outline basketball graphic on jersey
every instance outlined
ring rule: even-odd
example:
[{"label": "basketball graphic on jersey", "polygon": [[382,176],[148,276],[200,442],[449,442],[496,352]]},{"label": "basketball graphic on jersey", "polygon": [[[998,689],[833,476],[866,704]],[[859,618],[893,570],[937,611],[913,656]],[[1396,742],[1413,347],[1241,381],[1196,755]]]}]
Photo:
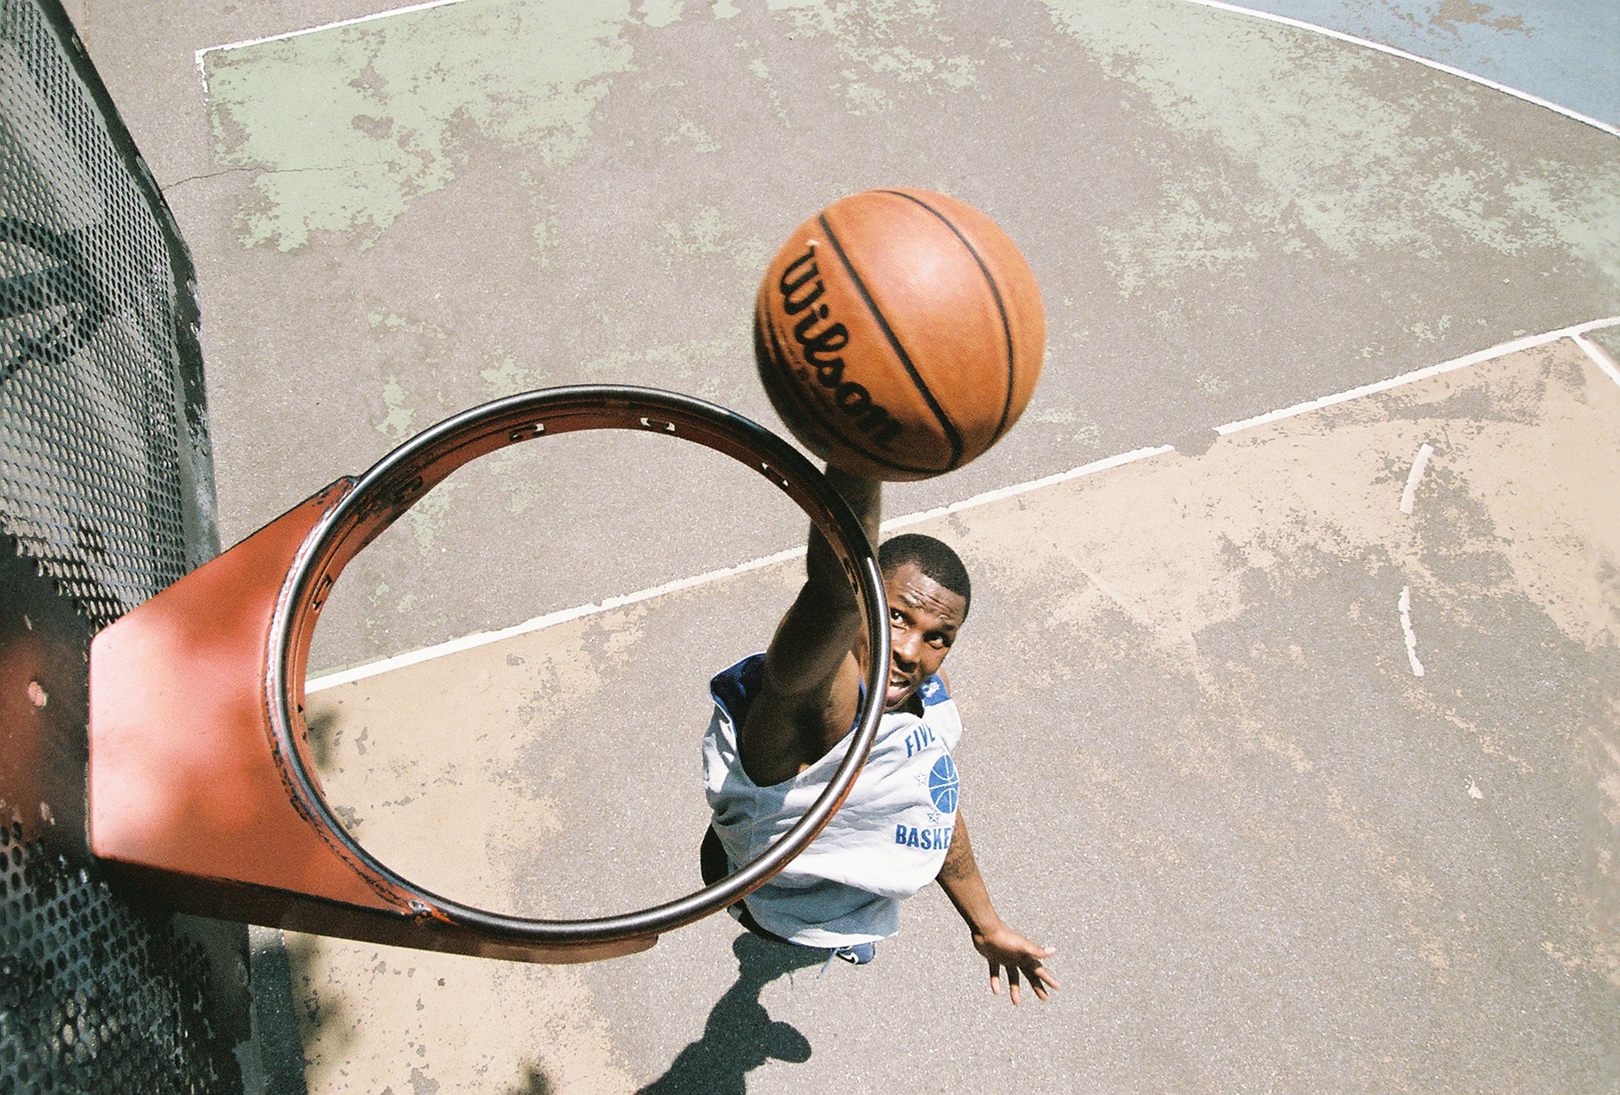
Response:
[{"label": "basketball graphic on jersey", "polygon": [[959,782],[957,771],[949,755],[943,755],[933,766],[929,775],[929,792],[934,805],[942,813],[952,813],[956,810]]}]

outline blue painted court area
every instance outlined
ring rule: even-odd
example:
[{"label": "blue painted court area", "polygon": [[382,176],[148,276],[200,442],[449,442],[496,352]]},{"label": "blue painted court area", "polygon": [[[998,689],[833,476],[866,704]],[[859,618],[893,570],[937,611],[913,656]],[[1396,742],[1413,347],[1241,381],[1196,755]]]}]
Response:
[{"label": "blue painted court area", "polygon": [[1620,4],[1612,0],[1506,0],[1492,4],[1463,0],[1255,0],[1239,6],[1308,23],[1399,49],[1524,92],[1610,125],[1620,124]]}]

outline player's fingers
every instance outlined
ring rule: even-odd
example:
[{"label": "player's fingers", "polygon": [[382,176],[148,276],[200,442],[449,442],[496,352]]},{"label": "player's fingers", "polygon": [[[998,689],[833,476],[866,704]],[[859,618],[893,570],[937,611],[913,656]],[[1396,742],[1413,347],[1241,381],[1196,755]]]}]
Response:
[{"label": "player's fingers", "polygon": [[993,958],[989,963],[990,986],[992,994],[996,995],[1000,995],[1000,966]]},{"label": "player's fingers", "polygon": [[1016,965],[1009,964],[1007,968],[1009,991],[1009,999],[1014,1006],[1018,1006],[1021,1002],[1020,979],[1020,971]]},{"label": "player's fingers", "polygon": [[1060,987],[1056,978],[1041,964],[1037,963],[1029,972],[1032,983],[1041,982],[1049,989],[1056,990]]}]

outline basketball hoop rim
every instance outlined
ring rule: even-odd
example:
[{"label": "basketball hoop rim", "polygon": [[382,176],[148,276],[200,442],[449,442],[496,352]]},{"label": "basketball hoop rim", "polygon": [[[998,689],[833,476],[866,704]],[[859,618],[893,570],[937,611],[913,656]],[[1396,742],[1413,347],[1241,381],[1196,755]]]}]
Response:
[{"label": "basketball hoop rim", "polygon": [[[814,840],[846,797],[873,746],[883,711],[890,643],[886,595],[876,554],[854,513],[813,464],[778,435],[725,408],[682,394],[628,386],[569,386],[517,394],[455,414],[403,443],[362,475],[310,533],[280,589],[270,623],[264,700],[278,766],[295,806],[339,842],[333,849],[381,891],[404,897],[416,916],[445,921],[499,941],[547,946],[593,944],[656,936],[718,912],[765,884]],[[619,428],[676,437],[707,447],[751,467],[790,497],[821,531],[856,588],[863,613],[868,654],[864,694],[851,743],[827,787],[798,821],[768,850],[721,881],[666,903],[615,916],[552,920],[498,913],[457,902],[410,882],[367,851],[339,820],[310,770],[302,699],[309,648],[322,605],[340,572],[357,553],[458,467],[503,448],[559,433]]]}]

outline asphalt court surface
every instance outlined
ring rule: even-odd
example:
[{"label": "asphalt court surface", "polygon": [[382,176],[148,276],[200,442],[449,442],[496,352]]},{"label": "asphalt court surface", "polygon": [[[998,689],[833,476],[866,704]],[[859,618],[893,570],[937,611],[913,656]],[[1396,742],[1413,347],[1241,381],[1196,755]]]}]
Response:
[{"label": "asphalt court surface", "polygon": [[[1620,1079],[1617,646],[1616,335],[1600,322],[1620,314],[1620,147],[1614,133],[1406,59],[1215,7],[1178,2],[564,4],[469,0],[277,39],[374,12],[361,4],[78,5],[74,17],[197,256],[224,543],[444,416],[511,390],[578,382],[640,383],[704,396],[775,427],[749,362],[748,313],[763,261],[795,223],[848,190],[899,183],[942,189],[986,209],[1025,250],[1046,292],[1048,369],[1024,419],[998,449],[955,475],[889,492],[891,516],[964,506],[919,523],[960,545],[977,575],[973,636],[951,658],[967,718],[964,803],[997,904],[1011,922],[1060,947],[1058,999],[1016,1012],[984,995],[977,963],[942,897],[920,896],[873,967],[794,968],[717,918],[671,936],[647,955],[581,969],[538,969],[293,938],[290,948],[308,1091],[963,1090],[1010,1068],[1033,1090],[1602,1090]],[[708,673],[763,643],[795,579],[789,557],[316,693],[330,789],[369,846],[419,880],[473,900],[551,914],[625,909],[696,885],[697,757]],[[802,543],[801,519],[738,469],[649,439],[560,439],[461,472],[349,568],[318,639],[317,671],[333,671],[776,556]],[[1216,429],[1361,388],[1358,397],[1222,433]]]},{"label": "asphalt court surface", "polygon": [[[93,8],[89,41],[198,258],[224,541],[229,544],[342,473],[359,471],[425,425],[496,395],[554,383],[609,382],[676,388],[774,423],[751,369],[747,315],[763,262],[794,225],[838,194],[899,181],[950,192],[986,209],[1024,248],[1045,290],[1050,332],[1047,374],[1023,421],[991,458],[895,497],[901,512],[922,510],[1145,446],[1208,441],[1210,427],[1616,311],[1612,247],[1614,135],[1411,62],[1228,11],[1176,2],[837,7],[810,3],[617,5],[468,1],[224,50],[209,48],[364,14],[357,6],[262,5],[243,12]],[[586,446],[535,474],[496,475],[489,494],[444,488],[351,569],[316,650],[316,669],[338,668],[770,554],[798,539],[796,519],[691,520],[714,503],[704,476],[636,462],[635,474],[670,473],[657,504],[624,522],[605,459]],[[569,557],[568,529],[611,562],[618,585],[605,590],[567,567],[521,569],[521,559]],[[563,522],[535,518],[577,504],[584,483],[601,503]],[[491,544],[514,547],[498,569]],[[441,563],[459,578],[447,597]]]},{"label": "asphalt court surface", "polygon": [[[824,1091],[977,1090],[976,1076],[1012,1067],[1026,1090],[1600,1090],[1615,1078],[1614,824],[1620,819],[1620,744],[1615,734],[1619,469],[1620,385],[1568,338],[1226,435],[1200,456],[1166,452],[919,523],[958,545],[977,579],[974,616],[951,666],[969,730],[958,753],[976,845],[1004,915],[1059,948],[1060,994],[1017,1012],[983,994],[982,972],[947,902],[931,892],[909,903],[903,930],[869,967],[795,967],[718,919],[670,935],[651,953],[593,967],[539,970],[301,939],[298,992],[320,1018],[306,1027],[312,1090],[349,1090],[354,1075],[408,1078],[398,1047],[417,1048],[425,1077],[546,1078],[557,1090]],[[599,915],[695,889],[703,802],[678,790],[696,775],[693,742],[708,713],[702,689],[648,694],[697,649],[720,665],[761,643],[799,580],[795,559],[316,692],[309,700],[329,791],[368,848],[418,882],[501,909],[550,916]],[[495,1031],[477,1021],[495,998],[508,1019]]]}]

